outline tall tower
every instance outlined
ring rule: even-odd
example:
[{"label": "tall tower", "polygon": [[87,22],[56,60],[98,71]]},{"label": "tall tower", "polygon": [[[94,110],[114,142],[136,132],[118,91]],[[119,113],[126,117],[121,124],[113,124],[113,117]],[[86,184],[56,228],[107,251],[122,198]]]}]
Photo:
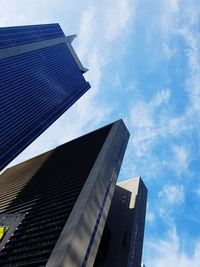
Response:
[{"label": "tall tower", "polygon": [[56,267],[58,266],[63,267],[67,266],[74,267],[89,267],[93,266],[108,212],[115,188],[116,182],[128,141],[129,134],[122,120],[119,120],[107,126],[78,138],[59,147],[8,169],[0,176],[0,225],[7,227],[7,231],[4,236],[0,244],[0,267],[18,266],[31,267],[37,266]]},{"label": "tall tower", "polygon": [[90,88],[89,83],[85,81],[83,74],[86,70],[82,65],[72,47],[71,44],[75,36],[66,36],[58,24],[49,24],[45,25],[40,25],[0,28],[0,97],[1,101],[0,122],[0,171],[46,129]]},{"label": "tall tower", "polygon": [[147,196],[147,190],[141,178],[138,177],[134,179],[130,179],[117,184],[111,204],[100,245],[95,262],[94,267],[141,267],[141,263],[142,255],[144,231]]}]

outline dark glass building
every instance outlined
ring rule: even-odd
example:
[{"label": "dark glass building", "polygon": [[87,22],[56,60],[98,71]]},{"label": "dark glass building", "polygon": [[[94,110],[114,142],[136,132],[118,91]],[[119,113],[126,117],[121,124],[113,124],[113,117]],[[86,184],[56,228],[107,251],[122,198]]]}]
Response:
[{"label": "dark glass building", "polygon": [[74,140],[45,153],[8,169],[0,176],[0,225],[8,228],[0,244],[0,267],[32,267],[36,266],[59,267],[86,267],[93,266],[96,255],[113,195],[115,188],[116,181],[127,145],[129,134],[122,120],[120,120],[109,125]]},{"label": "dark glass building", "polygon": [[94,267],[141,267],[141,266],[145,220],[147,196],[147,190],[141,178],[137,176],[137,178],[128,180],[120,183],[116,186],[112,200],[110,209],[107,217],[105,226],[95,262]]},{"label": "dark glass building", "polygon": [[83,74],[86,70],[82,65],[72,47],[71,43],[75,36],[66,36],[58,24],[50,24],[46,25],[40,25],[0,28],[0,99],[1,103],[0,110],[0,171],[59,117],[90,88],[89,83],[85,81]]},{"label": "dark glass building", "polygon": [[141,266],[144,232],[146,208],[147,196],[147,190],[141,178],[137,176],[137,178],[128,180],[120,183],[116,186],[110,209],[107,217],[105,226],[95,262],[94,267],[141,267]]}]

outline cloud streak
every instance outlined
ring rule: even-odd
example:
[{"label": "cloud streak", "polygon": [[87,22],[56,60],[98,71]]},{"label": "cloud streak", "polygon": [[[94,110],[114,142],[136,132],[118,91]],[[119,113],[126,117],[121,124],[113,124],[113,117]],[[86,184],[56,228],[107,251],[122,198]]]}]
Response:
[{"label": "cloud streak", "polygon": [[166,238],[164,239],[159,239],[147,242],[146,244],[147,256],[145,260],[145,262],[149,262],[147,266],[162,267],[166,267],[166,265],[173,267],[181,266],[182,267],[199,267],[200,249],[200,242],[197,242],[193,252],[191,256],[190,256],[182,249],[181,242],[181,238],[177,235],[176,228],[172,226]]},{"label": "cloud streak", "polygon": [[162,191],[159,192],[158,195],[161,200],[164,201],[165,205],[179,205],[184,203],[184,189],[182,185],[180,186],[172,184],[173,185],[165,185],[165,186]]}]

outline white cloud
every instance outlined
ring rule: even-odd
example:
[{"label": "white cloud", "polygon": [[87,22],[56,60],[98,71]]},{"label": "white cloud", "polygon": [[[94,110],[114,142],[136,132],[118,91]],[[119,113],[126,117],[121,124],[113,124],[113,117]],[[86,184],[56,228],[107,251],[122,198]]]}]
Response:
[{"label": "white cloud", "polygon": [[167,267],[165,266],[175,267],[179,266],[184,267],[199,267],[200,251],[200,242],[196,242],[194,250],[191,256],[190,256],[182,249],[180,237],[177,234],[175,227],[173,226],[169,232],[167,238],[165,239],[158,239],[145,242],[146,257],[145,257],[144,261],[147,266],[160,267]]},{"label": "white cloud", "polygon": [[147,212],[146,217],[147,222],[151,222],[150,223],[154,222],[155,218],[155,214],[152,212]]},{"label": "white cloud", "polygon": [[[127,121],[132,134],[130,142],[131,151],[129,153],[130,163],[131,167],[126,167],[136,174],[145,174],[146,179],[155,177],[168,170],[173,171],[174,175],[192,175],[189,171],[190,162],[194,157],[191,142],[191,134],[199,132],[200,119],[200,38],[196,27],[200,19],[200,9],[194,1],[185,2],[169,0],[167,1],[161,1],[155,6],[148,7],[149,1],[142,1],[140,8],[145,8],[152,11],[146,22],[145,30],[150,37],[150,43],[147,43],[150,53],[147,65],[156,58],[158,65],[153,65],[155,71],[159,71],[155,68],[159,66],[169,75],[171,71],[166,66],[159,65],[163,60],[163,56],[169,60],[173,60],[175,55],[178,62],[186,59],[186,65],[183,67],[176,66],[174,71],[178,71],[177,75],[181,75],[182,84],[176,84],[176,79],[168,80],[169,84],[173,81],[171,88],[162,89],[158,91],[147,100],[142,97],[140,88],[134,88],[133,96],[136,100],[132,105]],[[181,89],[175,87],[182,86],[183,95],[180,91],[180,96],[183,100],[179,111],[173,91]],[[186,146],[185,140],[189,141]],[[184,58],[184,51],[187,58]],[[133,85],[138,85],[137,81]],[[177,108],[179,113],[175,113]],[[169,153],[166,157],[167,150]],[[155,149],[158,154],[155,154]],[[194,29],[191,25],[195,26]],[[143,48],[145,50],[145,44]]]},{"label": "white cloud", "polygon": [[200,15],[199,17],[200,11],[200,7],[197,3],[199,2],[195,0],[188,1],[186,0],[182,3],[182,16],[184,13],[185,22],[187,22],[187,25],[190,26],[194,26],[199,25]]},{"label": "white cloud", "polygon": [[200,199],[200,187],[198,187],[195,191],[195,192]]},{"label": "white cloud", "polygon": [[163,189],[163,190],[158,193],[159,198],[167,205],[176,205],[183,204],[184,202],[185,195],[183,186],[173,185],[165,185]]},{"label": "white cloud", "polygon": [[[159,15],[154,14],[152,18],[153,24],[152,22],[153,27],[150,33],[154,38],[155,31],[159,36],[157,42],[161,44],[163,54],[158,57],[159,59],[163,56],[169,60],[178,53],[179,46],[175,45],[174,42],[175,38],[182,38],[183,43],[186,47],[184,50],[187,60],[187,71],[183,79],[185,83],[185,88],[189,98],[190,104],[187,108],[188,108],[187,113],[191,112],[190,116],[199,116],[200,112],[200,104],[199,106],[200,98],[200,39],[196,25],[199,25],[200,17],[200,8],[194,0],[188,1],[169,0],[167,1],[161,1],[157,8],[159,9]],[[157,21],[161,22],[158,27],[156,27]],[[155,47],[156,42],[153,39],[152,41]],[[183,59],[184,54],[181,54]],[[159,34],[156,32],[159,31]],[[187,116],[188,114],[184,114]]]},{"label": "white cloud", "polygon": [[170,225],[175,222],[175,219],[177,215],[177,207],[179,210],[183,209],[185,202],[185,190],[183,186],[184,185],[166,184],[161,191],[158,192],[158,198],[157,200],[159,204],[155,206],[157,210],[159,216],[165,224]]},{"label": "white cloud", "polygon": [[172,59],[176,54],[177,53],[177,49],[176,48],[171,46],[167,43],[165,43],[163,42],[162,46],[164,58],[166,58],[168,60]]},{"label": "white cloud", "polygon": [[183,145],[179,146],[175,145],[173,148],[174,156],[174,160],[172,164],[172,165],[177,173],[179,173],[179,174],[187,170],[189,162],[190,162],[190,155],[188,149],[184,146]]},{"label": "white cloud", "polygon": [[162,37],[165,36],[164,38],[166,39],[170,38],[170,35],[174,32],[176,23],[176,20],[179,13],[179,10],[178,1],[170,0],[169,1],[163,0],[165,1],[161,1],[160,9],[159,20]]},{"label": "white cloud", "polygon": [[[154,177],[165,167],[169,168],[179,175],[188,172],[189,165],[193,157],[191,153],[190,143],[186,146],[181,141],[184,135],[199,128],[199,122],[191,109],[188,109],[183,113],[177,116],[170,113],[169,104],[172,99],[170,97],[170,89],[163,89],[155,94],[150,100],[149,102],[139,100],[133,107],[129,118],[130,120],[131,130],[134,134],[131,136],[132,152],[136,157],[133,164],[138,165],[134,168],[140,170],[142,165],[149,167],[145,174],[148,176],[148,171],[153,170],[153,174],[152,172],[149,177]],[[163,142],[168,142],[168,150],[171,151],[171,156],[158,159],[154,153],[154,148]],[[179,145],[174,145],[173,139],[178,137],[180,137]],[[140,161],[144,162],[141,165]],[[144,168],[142,167],[142,172]]]},{"label": "white cloud", "polygon": [[166,103],[167,104],[169,100],[170,96],[170,89],[162,89],[155,94],[149,102],[141,101],[135,104],[132,109],[130,114],[131,126],[133,127],[133,131],[134,135],[132,141],[135,152],[137,156],[142,156],[146,154],[151,148],[155,143],[159,136],[166,135],[165,129],[166,127],[166,121],[162,119],[162,120],[158,121],[158,117],[156,112],[161,108],[163,111]]},{"label": "white cloud", "polygon": [[174,0],[160,0],[160,1],[156,3],[152,3],[148,1],[144,1],[146,5],[144,6],[148,6],[151,11],[147,19],[148,23],[147,28],[148,26],[148,35],[147,39],[150,43],[154,44],[154,47],[152,45],[152,49],[157,46],[159,43],[159,48],[160,46],[160,41],[168,42],[172,34],[176,31],[176,27],[179,19],[180,9],[178,1]]},{"label": "white cloud", "polygon": [[157,107],[158,107],[163,104],[167,103],[170,97],[170,90],[168,89],[163,89],[159,91],[158,91],[153,98],[150,103],[151,108],[154,109]]},{"label": "white cloud", "polygon": [[80,19],[80,26],[78,35],[79,41],[79,46],[77,50],[77,52],[80,58],[83,58],[90,55],[91,43],[94,38],[94,27],[91,27],[91,25],[94,25],[95,21],[96,10],[95,9],[92,5],[91,7],[88,7],[83,13]]},{"label": "white cloud", "polygon": [[178,145],[171,143],[170,147],[168,149],[169,152],[168,153],[169,157],[166,157],[163,162],[164,166],[173,171],[176,175],[181,176],[182,174],[186,175],[186,173],[188,177],[190,176],[189,167],[190,162],[192,161],[193,157],[191,153],[191,149],[189,145],[183,144]]},{"label": "white cloud", "polygon": [[120,37],[120,36],[125,30],[126,32],[128,28],[127,26],[131,18],[132,20],[134,16],[134,10],[130,0],[122,0],[124,1],[118,0],[107,0],[104,7],[105,19],[105,36],[108,41],[111,41],[115,40]]},{"label": "white cloud", "polygon": [[190,101],[190,105],[191,103],[190,109],[193,113],[194,117],[196,115],[200,115],[200,104],[199,106],[200,100],[200,39],[199,35],[192,31],[189,27],[185,27],[185,28],[180,29],[179,34],[182,36],[185,43],[187,47],[186,53],[188,64],[188,76],[186,80],[186,90],[188,94]]},{"label": "white cloud", "polygon": [[148,201],[147,201],[146,216],[146,222],[151,223],[153,223],[155,219],[155,215],[153,211],[151,209]]}]

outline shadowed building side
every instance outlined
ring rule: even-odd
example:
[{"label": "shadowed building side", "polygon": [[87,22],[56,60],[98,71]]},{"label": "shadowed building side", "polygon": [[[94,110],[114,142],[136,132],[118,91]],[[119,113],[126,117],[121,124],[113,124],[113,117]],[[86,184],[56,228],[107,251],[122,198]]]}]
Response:
[{"label": "shadowed building side", "polygon": [[63,266],[89,267],[93,265],[97,251],[114,190],[116,181],[128,140],[129,134],[123,122],[121,120],[76,139],[48,152],[6,170],[0,177],[0,223],[9,227],[3,239],[4,244],[0,249],[0,266],[4,267],[23,266],[41,266],[54,267]]},{"label": "shadowed building side", "polygon": [[120,183],[116,186],[111,205],[106,222],[100,245],[94,267],[141,267],[142,252],[143,244],[144,231],[146,208],[147,194],[147,190],[142,180],[138,176],[138,178],[128,180]]}]

